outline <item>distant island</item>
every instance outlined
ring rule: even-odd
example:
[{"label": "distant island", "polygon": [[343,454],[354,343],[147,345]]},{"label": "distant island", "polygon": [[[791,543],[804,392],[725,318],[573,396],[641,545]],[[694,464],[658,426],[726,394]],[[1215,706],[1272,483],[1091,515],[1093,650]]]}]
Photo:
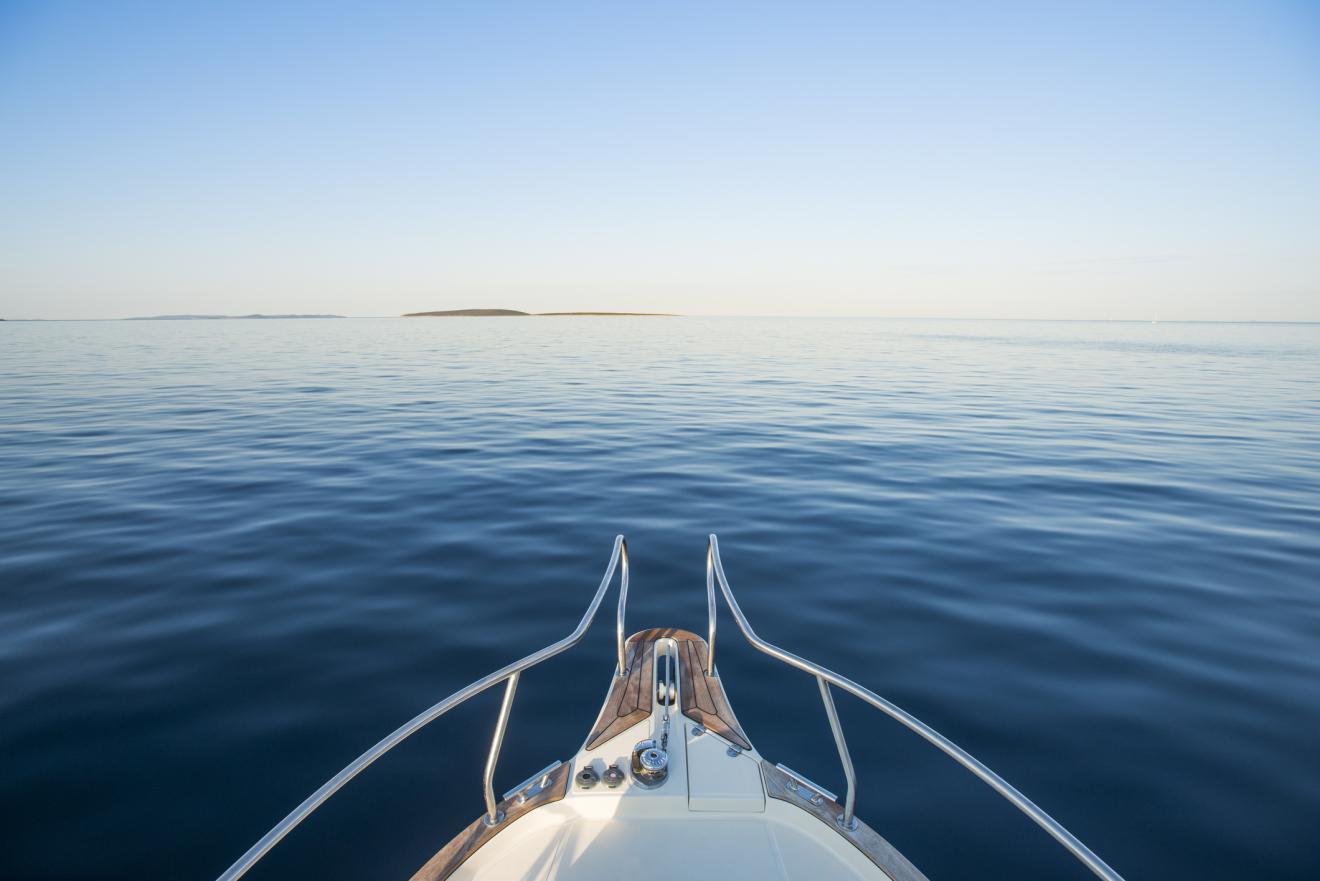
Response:
[{"label": "distant island", "polygon": [[406,313],[401,317],[494,317],[517,316],[528,316],[532,313],[506,309],[461,309],[459,310],[433,311]]},{"label": "distant island", "polygon": [[128,318],[123,320],[238,320],[261,319],[324,319],[341,318],[345,316],[328,314],[270,314],[224,315],[185,314],[169,315],[145,316]]},{"label": "distant island", "polygon": [[590,311],[533,313],[516,310],[492,308],[447,310],[406,313],[401,317],[543,317],[566,316],[604,316],[627,317],[679,317],[673,313],[631,312],[612,312]]}]

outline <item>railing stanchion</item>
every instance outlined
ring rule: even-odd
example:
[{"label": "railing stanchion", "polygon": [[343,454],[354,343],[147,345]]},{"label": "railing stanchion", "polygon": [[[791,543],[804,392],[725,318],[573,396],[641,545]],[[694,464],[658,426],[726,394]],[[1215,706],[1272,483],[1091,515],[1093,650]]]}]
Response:
[{"label": "railing stanchion", "polygon": [[626,676],[625,663],[625,613],[629,580],[629,561],[626,538],[619,536],[621,569],[619,600],[617,611],[616,630],[618,677]]},{"label": "railing stanchion", "polygon": [[833,734],[843,767],[847,786],[845,799],[844,812],[836,818],[836,822],[848,831],[856,831],[857,823],[854,815],[856,782],[855,771],[832,696],[829,683],[821,676],[816,676],[826,712]]},{"label": "railing stanchion", "polygon": [[714,668],[716,636],[717,611],[715,593],[713,554],[712,542],[716,540],[713,534],[708,539],[708,545],[706,559],[706,572],[708,615],[708,638],[707,642],[708,656],[706,673],[708,677],[714,675]]},{"label": "railing stanchion", "polygon": [[487,810],[484,821],[487,826],[497,825],[504,820],[504,813],[497,810],[493,787],[493,779],[519,678],[521,672],[515,672],[509,677],[499,713],[484,773],[484,797]]}]

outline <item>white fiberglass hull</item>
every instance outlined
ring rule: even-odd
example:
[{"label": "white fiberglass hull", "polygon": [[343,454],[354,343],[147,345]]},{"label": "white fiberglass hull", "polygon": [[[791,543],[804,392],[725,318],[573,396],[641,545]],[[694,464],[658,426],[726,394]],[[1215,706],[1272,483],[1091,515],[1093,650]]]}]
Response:
[{"label": "white fiberglass hull", "polygon": [[[480,818],[447,845],[414,876],[414,881],[552,881],[637,881],[716,878],[726,881],[819,881],[827,878],[924,881],[923,875],[864,823],[848,831],[836,819],[844,809],[826,792],[762,758],[746,738],[730,709],[718,676],[705,674],[706,641],[683,630],[650,630],[630,637],[625,674],[614,677],[599,718],[582,749],[568,762],[547,770],[510,794],[497,806],[505,818],[493,825]],[[668,760],[664,782],[649,787],[632,770],[634,748],[644,740],[662,744]]]}]

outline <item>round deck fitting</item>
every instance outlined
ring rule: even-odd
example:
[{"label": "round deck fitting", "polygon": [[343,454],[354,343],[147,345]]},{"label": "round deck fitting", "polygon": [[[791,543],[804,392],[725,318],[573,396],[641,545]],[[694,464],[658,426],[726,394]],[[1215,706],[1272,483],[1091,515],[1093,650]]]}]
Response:
[{"label": "round deck fitting", "polygon": [[576,774],[576,781],[579,788],[584,789],[589,789],[594,787],[599,781],[599,776],[592,766],[588,765]]}]

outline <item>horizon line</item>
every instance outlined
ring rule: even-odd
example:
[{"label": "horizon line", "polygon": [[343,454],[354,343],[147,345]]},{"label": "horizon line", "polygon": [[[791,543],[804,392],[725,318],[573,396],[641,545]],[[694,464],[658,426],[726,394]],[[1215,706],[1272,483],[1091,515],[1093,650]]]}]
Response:
[{"label": "horizon line", "polygon": [[[536,317],[652,317],[756,319],[861,319],[907,321],[988,321],[1066,323],[1206,324],[1290,324],[1309,325],[1320,324],[1320,319],[1284,319],[1252,318],[1230,319],[1190,318],[1062,318],[1007,316],[985,316],[891,315],[871,313],[824,314],[748,313],[612,313],[579,310],[574,312],[555,312],[527,313],[521,316],[452,316],[469,318]],[[263,313],[250,313],[246,315],[214,315],[199,313],[193,320],[247,320],[254,316],[264,317],[268,320],[352,319],[401,319],[407,317],[432,317],[428,316],[388,314],[352,314],[346,315],[273,313],[268,316]],[[119,316],[121,317],[30,318],[0,318],[0,323],[45,322],[160,321],[181,320],[172,316]]]}]

